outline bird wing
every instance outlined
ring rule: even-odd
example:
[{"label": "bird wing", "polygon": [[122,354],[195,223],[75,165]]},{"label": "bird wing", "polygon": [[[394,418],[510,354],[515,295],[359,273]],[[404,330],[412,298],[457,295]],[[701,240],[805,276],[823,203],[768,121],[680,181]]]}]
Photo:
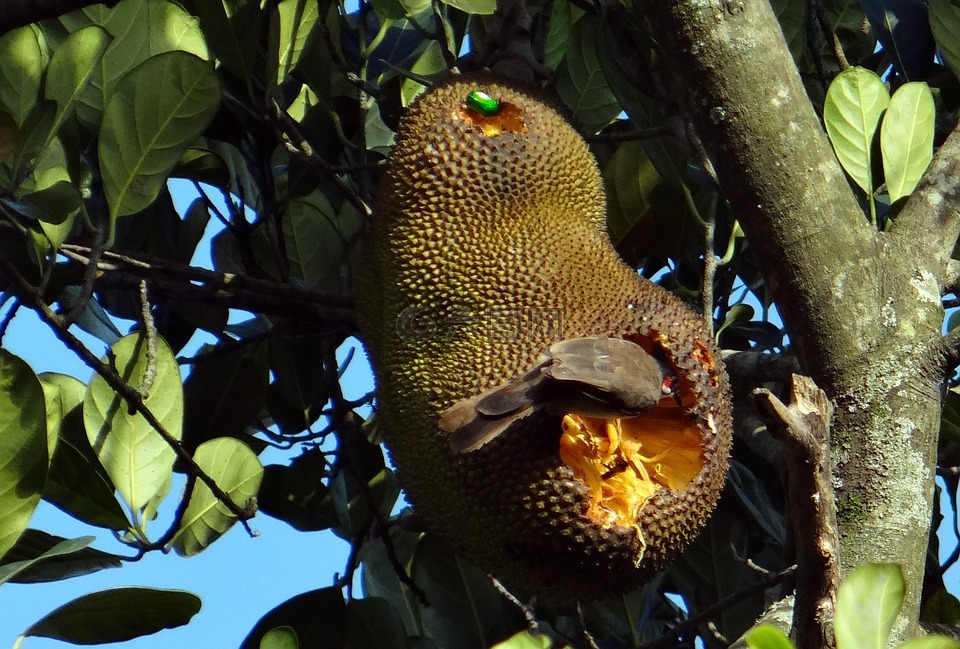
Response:
[{"label": "bird wing", "polygon": [[602,337],[587,337],[565,340],[551,346],[546,353],[550,360],[543,368],[543,373],[554,380],[568,383],[571,387],[597,399],[598,413],[606,411],[638,414],[655,406],[663,396],[663,382],[667,371],[664,365],[635,343],[623,339]]},{"label": "bird wing", "polygon": [[500,434],[515,421],[525,417],[532,413],[536,404],[536,391],[543,380],[542,363],[525,374],[479,394],[459,401],[442,413],[439,423],[441,429],[450,433],[450,446],[456,452],[469,452],[479,448]]}]

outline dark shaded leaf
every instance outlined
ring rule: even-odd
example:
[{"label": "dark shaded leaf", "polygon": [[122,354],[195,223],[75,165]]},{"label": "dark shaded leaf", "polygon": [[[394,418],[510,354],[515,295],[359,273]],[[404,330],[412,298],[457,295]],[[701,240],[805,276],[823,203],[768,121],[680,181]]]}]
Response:
[{"label": "dark shaded leaf", "polygon": [[187,624],[200,609],[201,603],[197,596],[186,591],[133,587],[122,587],[92,593],[78,598],[56,609],[28,628],[22,635],[29,637],[47,637],[82,645],[101,644],[124,641]]},{"label": "dark shaded leaf", "polygon": [[934,62],[935,44],[928,17],[928,9],[926,0],[861,0],[861,6],[884,49],[892,57],[894,68],[909,81],[926,79]]},{"label": "dark shaded leaf", "polygon": [[344,646],[348,630],[346,615],[346,606],[339,588],[323,588],[300,594],[277,606],[260,619],[244,640],[240,649],[260,649],[261,640],[268,632],[277,627],[288,626],[295,632],[301,646],[316,649],[340,649]]},{"label": "dark shaded leaf", "polygon": [[120,567],[122,557],[86,547],[96,539],[91,536],[70,539],[54,536],[39,530],[27,529],[15,545],[3,558],[3,565],[0,565],[0,584],[7,580],[17,583],[37,583],[61,580],[93,573],[108,568]]}]

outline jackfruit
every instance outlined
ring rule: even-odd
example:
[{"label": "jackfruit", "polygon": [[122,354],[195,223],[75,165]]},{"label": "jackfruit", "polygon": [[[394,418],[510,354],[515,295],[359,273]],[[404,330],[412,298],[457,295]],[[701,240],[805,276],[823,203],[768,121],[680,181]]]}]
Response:
[{"label": "jackfruit", "polygon": [[[497,76],[455,76],[424,93],[404,115],[374,206],[366,269],[358,289],[364,338],[377,380],[377,418],[406,494],[428,526],[470,560],[508,584],[574,601],[615,594],[642,584],[692,540],[711,512],[724,481],[731,440],[731,413],[727,380],[720,356],[701,317],[619,260],[605,229],[605,198],[600,173],[585,143],[543,92]],[[636,418],[605,419],[541,409],[515,421],[503,432],[472,452],[457,453],[438,421],[451,406],[524,375],[537,365],[543,352],[559,341],[587,337],[623,338],[665,362],[677,379],[677,399],[665,399]]]}]

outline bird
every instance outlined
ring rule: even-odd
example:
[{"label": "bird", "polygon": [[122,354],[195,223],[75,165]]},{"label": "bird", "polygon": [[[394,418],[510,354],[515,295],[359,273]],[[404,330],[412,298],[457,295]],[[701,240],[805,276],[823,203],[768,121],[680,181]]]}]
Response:
[{"label": "bird", "polygon": [[678,385],[679,379],[667,363],[651,355],[642,346],[627,340],[609,337],[584,337],[564,340],[549,346],[532,369],[500,385],[454,404],[440,416],[439,427],[450,434],[449,442],[452,450],[458,453],[473,452],[496,438],[515,422],[541,409],[559,415],[573,414],[602,419],[623,419],[638,416],[656,406],[664,396],[672,396],[679,401]]}]

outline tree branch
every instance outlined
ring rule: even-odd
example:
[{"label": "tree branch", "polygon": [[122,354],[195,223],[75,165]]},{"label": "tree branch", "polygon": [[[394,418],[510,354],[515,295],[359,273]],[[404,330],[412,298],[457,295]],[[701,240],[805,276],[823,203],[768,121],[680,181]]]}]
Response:
[{"label": "tree branch", "polygon": [[950,257],[960,233],[960,211],[958,207],[960,195],[960,126],[951,133],[943,144],[900,213],[894,219],[889,231],[891,237],[918,258],[935,256],[942,268],[939,278],[941,285],[950,285],[954,279]]},{"label": "tree branch", "polygon": [[[96,266],[99,273],[98,284],[139,290],[139,279],[148,280],[152,293],[164,297],[218,304],[259,313],[277,314],[302,319],[314,320],[330,328],[342,329],[352,332],[357,330],[356,316],[352,299],[327,295],[295,286],[228,273],[222,273],[142,256],[136,257],[105,251]],[[90,247],[64,244],[59,251],[71,259],[85,265],[90,264]]]},{"label": "tree branch", "polygon": [[789,408],[765,388],[754,392],[758,408],[767,415],[769,431],[782,442],[787,465],[791,517],[796,537],[797,567],[794,627],[798,649],[819,649],[833,646],[832,617],[840,578],[839,539],[831,474],[828,430],[833,408],[826,395],[807,377],[794,375]]}]

